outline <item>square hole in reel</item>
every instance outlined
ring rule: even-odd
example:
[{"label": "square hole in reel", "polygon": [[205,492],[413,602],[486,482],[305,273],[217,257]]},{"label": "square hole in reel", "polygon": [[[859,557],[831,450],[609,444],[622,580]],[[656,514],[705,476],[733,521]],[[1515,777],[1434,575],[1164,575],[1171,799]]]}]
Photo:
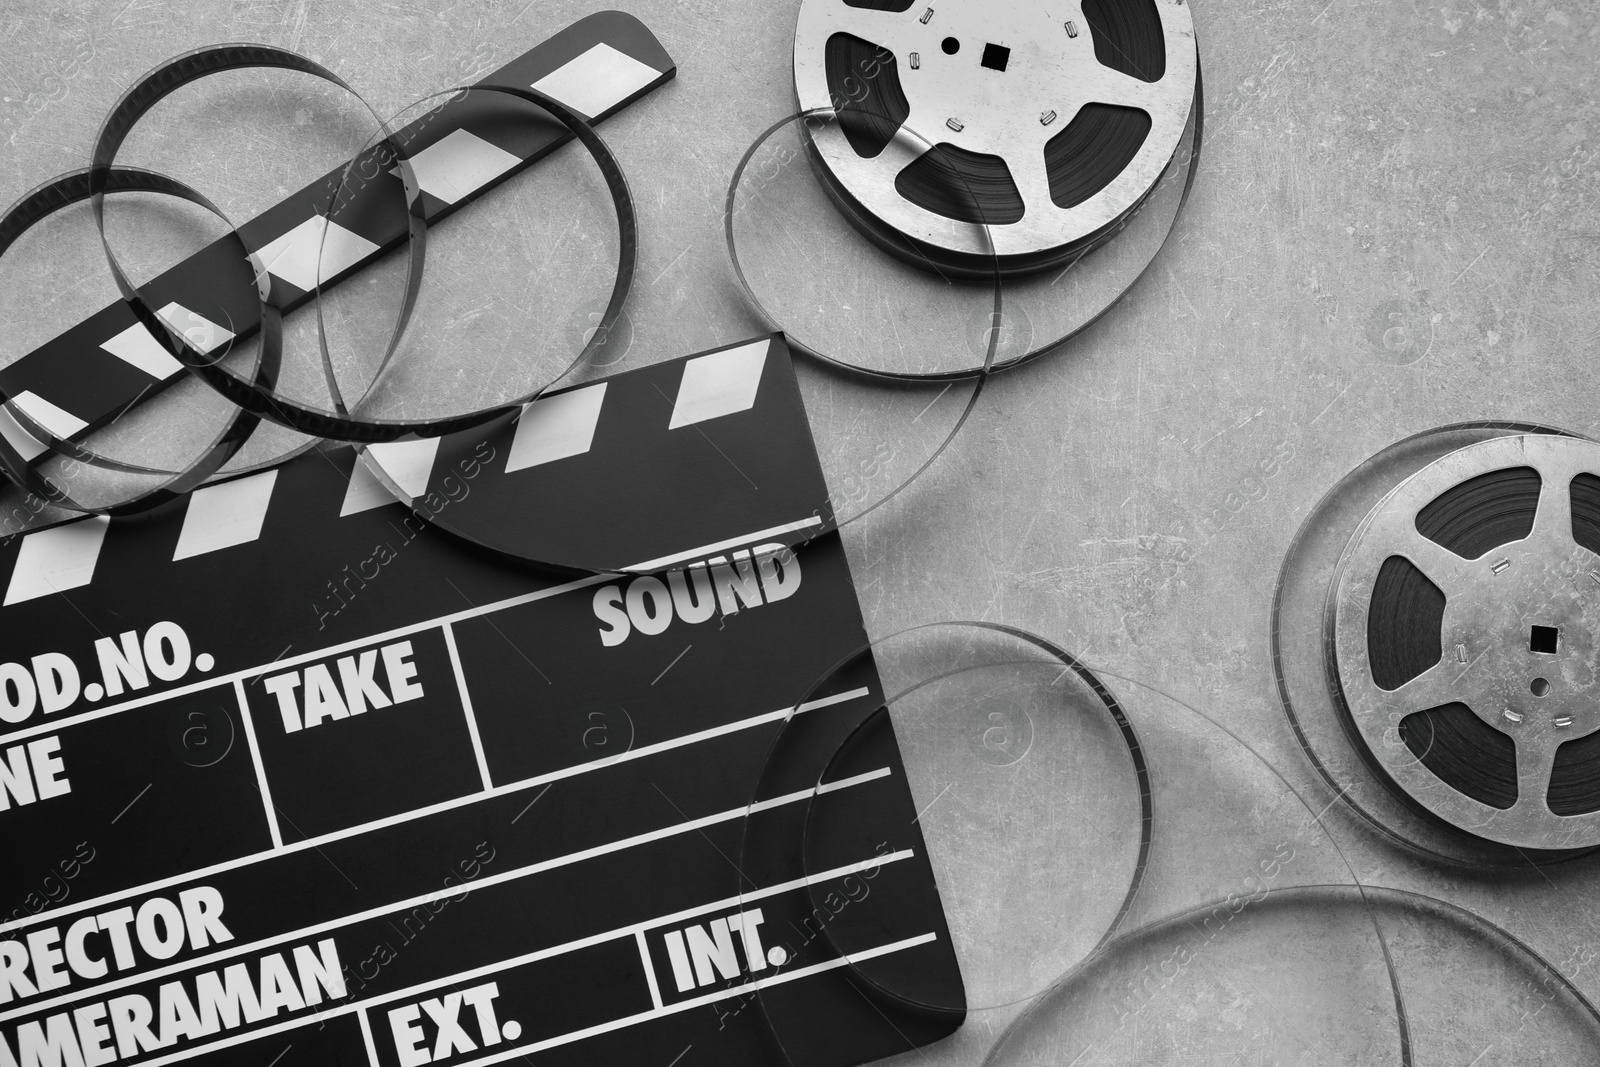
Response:
[{"label": "square hole in reel", "polygon": [[1008,47],[987,43],[985,46],[981,62],[982,66],[1001,72],[1006,70],[1009,60],[1010,51]]},{"label": "square hole in reel", "polygon": [[1557,651],[1559,635],[1559,629],[1555,627],[1535,625],[1530,629],[1529,650],[1534,653],[1553,654]]}]

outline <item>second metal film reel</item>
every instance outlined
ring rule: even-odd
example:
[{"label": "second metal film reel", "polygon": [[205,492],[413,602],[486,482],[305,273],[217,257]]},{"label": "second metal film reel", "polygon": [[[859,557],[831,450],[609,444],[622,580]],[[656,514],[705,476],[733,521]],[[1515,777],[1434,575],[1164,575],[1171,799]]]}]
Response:
[{"label": "second metal film reel", "polygon": [[1592,695],[1597,671],[1590,572],[1600,572],[1600,527],[1596,521],[1600,444],[1560,431],[1531,425],[1480,423],[1432,430],[1385,449],[1340,482],[1309,516],[1283,565],[1274,611],[1274,654],[1281,695],[1302,747],[1346,807],[1378,832],[1433,858],[1477,868],[1528,867],[1592,850],[1600,841]]},{"label": "second metal film reel", "polygon": [[1371,515],[1346,552],[1330,612],[1332,659],[1350,720],[1374,763],[1411,800],[1452,825],[1505,845],[1548,852],[1600,845],[1600,709],[1596,705],[1600,666],[1594,635],[1600,628],[1600,608],[1592,592],[1600,582],[1600,446],[1566,436],[1520,435],[1473,444],[1436,461],[1397,487]]}]

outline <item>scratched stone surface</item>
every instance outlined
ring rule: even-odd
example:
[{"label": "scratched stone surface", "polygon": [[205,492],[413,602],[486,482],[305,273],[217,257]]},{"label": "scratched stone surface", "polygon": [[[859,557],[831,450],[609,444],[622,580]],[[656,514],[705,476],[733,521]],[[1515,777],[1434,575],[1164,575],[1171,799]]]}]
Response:
[{"label": "scratched stone surface", "polygon": [[[868,627],[876,636],[941,618],[1003,622],[1037,632],[1094,664],[1198,708],[1261,753],[1320,812],[1360,881],[1435,896],[1492,920],[1527,941],[1591,998],[1600,995],[1594,863],[1512,877],[1431,866],[1357,831],[1317,780],[1290,734],[1274,683],[1268,620],[1279,566],[1299,525],[1325,491],[1369,455],[1412,433],[1462,420],[1507,418],[1600,434],[1595,404],[1600,278],[1600,8],[1574,0],[1199,0],[1194,5],[1207,87],[1204,162],[1170,247],[1128,300],[1066,350],[989,383],[962,433],[921,481],[845,533]],[[1104,982],[1085,981],[1029,1016],[1001,1062],[1272,1064],[1401,1063],[1391,1007],[1373,993],[1371,921],[1387,933],[1408,1002],[1416,1064],[1594,1063],[1597,1031],[1524,965],[1425,909],[1374,904],[1364,933],[1333,906],[1288,902],[1203,943],[1178,982],[1159,981],[1170,954],[1109,960]],[[7,199],[86,161],[90,141],[119,90],[164,58],[203,44],[251,39],[300,50],[341,73],[384,115],[485,72],[593,9],[575,0],[464,0],[451,4],[286,0],[6,0],[0,17],[0,185]],[[732,168],[755,135],[793,110],[790,58],[797,0],[639,0],[628,4],[677,58],[678,78],[602,127],[630,179],[643,234],[637,284],[627,309],[623,368],[738,340],[763,329],[734,283],[723,245],[723,201]],[[521,218],[520,253],[488,262],[460,252],[441,272],[433,328],[446,338],[490,292],[514,306],[508,323],[542,339],[523,360],[435,366],[433,386],[494,392],[519,374],[535,377],[590,324],[588,299],[606,283],[609,206],[582,158],[562,158],[541,183],[476,204],[478,214]],[[334,88],[243,77],[188,92],[142,129],[127,158],[175,166],[241,218],[329,167],[371,132],[365,112]],[[1158,739],[1156,832],[1208,841],[1236,861],[1237,883],[1209,871],[1219,891],[1252,894],[1241,878],[1280,843],[1265,795],[1299,809],[1230,741],[1185,748],[1182,720],[1139,684],[1111,683]],[[114,293],[81,226],[28,269],[0,263],[1,360]],[[840,465],[894,445],[928,451],[955,421],[946,396],[938,431],[912,420],[936,396],[836,382],[805,369],[815,418]],[[831,314],[849,277],[857,342],[870,346],[871,308],[908,321],[942,305],[924,279],[844,265],[791,283]],[[201,215],[132,204],[118,221],[147,269],[217,230]],[[202,415],[180,421],[153,411],[118,443],[145,456],[181,452],[208,415],[203,395],[187,398]],[[1020,1008],[985,1014],[952,1040],[902,1062],[979,1063]],[[940,869],[969,893],[1007,893],[982,857],[950,855]],[[1176,902],[1203,862],[1178,852],[1158,888]],[[1014,796],[1015,819],[1072,819],[1049,796]],[[794,240],[835,223],[805,215],[795,199]],[[371,290],[377,307],[392,297],[392,276]],[[348,337],[358,374],[362,337]]]}]

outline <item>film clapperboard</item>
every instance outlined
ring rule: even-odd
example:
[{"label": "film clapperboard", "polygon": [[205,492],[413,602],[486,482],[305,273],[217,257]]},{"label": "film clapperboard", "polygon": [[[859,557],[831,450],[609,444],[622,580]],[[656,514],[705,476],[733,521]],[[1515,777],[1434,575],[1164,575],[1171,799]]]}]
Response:
[{"label": "film clapperboard", "polygon": [[[962,1018],[914,1007],[959,998],[960,978],[874,667],[864,657],[799,708],[780,763],[768,759],[793,705],[866,639],[845,557],[836,533],[785,550],[826,515],[827,494],[785,345],[777,336],[648,367],[544,397],[513,419],[441,440],[390,444],[385,469],[418,490],[413,506],[397,503],[348,447],[309,452],[279,468],[211,485],[138,520],[81,519],[1,544],[0,837],[0,1064],[266,1064],[673,1063],[845,1065],[888,1055],[947,1035]],[[558,559],[571,541],[658,574],[571,576],[507,561],[422,521],[448,507],[528,518],[527,554]],[[808,807],[819,788],[831,804],[825,841],[806,838]],[[885,997],[857,979],[865,967],[922,996]],[[833,950],[828,923],[850,923],[850,958]]]}]

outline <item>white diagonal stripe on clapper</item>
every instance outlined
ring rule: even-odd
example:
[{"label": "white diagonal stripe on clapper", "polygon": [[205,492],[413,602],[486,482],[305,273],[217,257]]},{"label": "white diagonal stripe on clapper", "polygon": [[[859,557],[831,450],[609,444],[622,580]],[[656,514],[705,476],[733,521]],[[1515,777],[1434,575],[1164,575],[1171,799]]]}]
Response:
[{"label": "white diagonal stripe on clapper", "polygon": [[4,602],[6,606],[90,584],[109,524],[108,517],[95,516],[24,536]]},{"label": "white diagonal stripe on clapper", "polygon": [[278,470],[272,470],[217,485],[203,487],[191,493],[183,525],[173,557],[176,561],[251,542],[259,538],[277,476]]},{"label": "white diagonal stripe on clapper", "polygon": [[0,406],[0,434],[22,456],[23,460],[29,462],[48,451],[49,447],[32,436],[5,407]]},{"label": "white diagonal stripe on clapper", "polygon": [[532,87],[590,118],[599,115],[660,77],[661,72],[602,42],[534,83]]},{"label": "white diagonal stripe on clapper", "polygon": [[265,271],[308,292],[313,291],[318,283],[320,258],[320,280],[325,281],[377,252],[377,245],[337,223],[318,215],[307,219],[283,235],[252,253],[251,258],[258,272]]},{"label": "white diagonal stripe on clapper", "polygon": [[[518,157],[463,129],[457,129],[409,158],[418,186],[427,193],[452,205],[522,162]],[[399,177],[401,171],[396,167],[389,172]]]},{"label": "white diagonal stripe on clapper", "polygon": [[[102,349],[159,381],[166,381],[182,371],[183,367],[141,323],[136,323],[99,345]],[[233,332],[176,302],[170,302],[156,313],[175,329],[184,334],[191,344],[207,354],[235,336]]]},{"label": "white diagonal stripe on clapper", "polygon": [[374,466],[395,483],[405,495],[399,502],[409,502],[427,494],[432,471],[440,445],[440,438],[435,437],[408,441],[399,441],[369,446],[356,461],[340,512],[341,518],[397,502],[394,492],[375,474]]},{"label": "white diagonal stripe on clapper", "polygon": [[507,473],[586,453],[590,450],[606,392],[607,383],[603,382],[543,398],[525,406],[518,420],[506,467]]},{"label": "white diagonal stripe on clapper", "polygon": [[58,438],[69,439],[83,429],[88,423],[31,391],[25,390],[12,397],[12,403],[39,427]]},{"label": "white diagonal stripe on clapper", "polygon": [[770,344],[768,338],[747,345],[694,358],[686,362],[668,428],[673,429],[746,410],[753,406]]}]

